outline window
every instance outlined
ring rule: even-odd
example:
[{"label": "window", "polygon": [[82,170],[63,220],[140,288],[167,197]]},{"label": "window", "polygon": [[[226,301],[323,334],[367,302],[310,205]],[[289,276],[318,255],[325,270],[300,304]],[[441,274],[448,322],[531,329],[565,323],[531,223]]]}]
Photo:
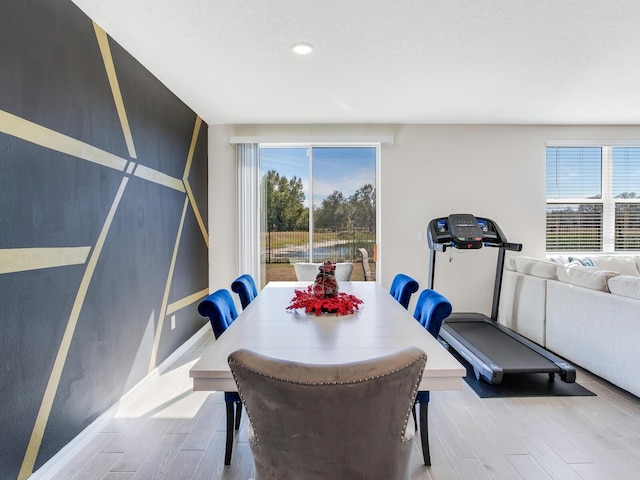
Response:
[{"label": "window", "polygon": [[[376,169],[378,150],[377,145],[355,146],[296,146],[260,145],[263,195],[261,249],[263,284],[273,280],[295,280],[293,262],[323,262],[329,260],[337,262],[358,262],[360,258],[359,248],[366,248],[371,258],[376,240]],[[363,279],[361,269],[354,268],[352,280]]]},{"label": "window", "polygon": [[612,156],[613,162],[612,193],[615,200],[615,250],[640,250],[640,147],[614,147]]},{"label": "window", "polygon": [[546,183],[547,193],[546,248],[547,252],[606,252],[640,250],[640,147],[624,147],[602,146],[595,147],[551,146],[546,149]]}]

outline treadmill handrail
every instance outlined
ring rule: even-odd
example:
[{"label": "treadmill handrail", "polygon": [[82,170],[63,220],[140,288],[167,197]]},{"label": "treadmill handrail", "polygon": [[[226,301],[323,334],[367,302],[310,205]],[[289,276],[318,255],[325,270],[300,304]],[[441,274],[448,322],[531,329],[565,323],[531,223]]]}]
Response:
[{"label": "treadmill handrail", "polygon": [[[505,250],[516,251],[522,251],[522,244],[518,243],[509,242],[500,227],[493,220],[482,217],[474,217],[480,222],[487,226],[483,239],[483,245],[491,247],[495,247],[499,249],[497,261],[494,288],[492,302],[492,306],[491,319],[497,320],[500,297],[505,255]],[[443,230],[443,226],[447,224],[449,217],[442,217],[434,219],[429,222],[427,230],[428,244],[430,251],[429,265],[428,288],[433,289],[435,280],[435,267],[436,257],[435,252],[445,252],[448,247],[457,248],[453,239],[448,230]]]}]

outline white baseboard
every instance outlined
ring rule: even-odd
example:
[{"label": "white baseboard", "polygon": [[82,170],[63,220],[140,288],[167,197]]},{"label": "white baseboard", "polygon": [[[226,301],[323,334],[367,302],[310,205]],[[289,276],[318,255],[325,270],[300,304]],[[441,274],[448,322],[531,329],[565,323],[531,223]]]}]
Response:
[{"label": "white baseboard", "polygon": [[144,388],[148,383],[170,368],[172,364],[188,351],[202,336],[210,330],[210,325],[208,322],[158,366],[127,392],[111,407],[89,425],[41,467],[30,476],[28,480],[52,480],[58,472],[92,440],[98,435],[115,416],[120,407],[126,404],[127,400],[137,391]]}]

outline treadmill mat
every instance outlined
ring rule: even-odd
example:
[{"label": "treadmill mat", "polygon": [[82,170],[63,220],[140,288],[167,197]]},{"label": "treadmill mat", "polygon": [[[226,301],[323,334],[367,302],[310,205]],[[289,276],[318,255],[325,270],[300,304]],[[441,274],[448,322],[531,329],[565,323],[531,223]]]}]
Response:
[{"label": "treadmill mat", "polygon": [[533,373],[509,375],[505,375],[500,384],[490,384],[482,379],[476,379],[472,366],[452,348],[450,353],[466,368],[467,373],[464,379],[467,385],[481,398],[493,398],[555,396],[595,396],[597,395],[576,382],[568,383],[561,381],[550,381],[547,373]]},{"label": "treadmill mat", "polygon": [[471,345],[482,353],[505,371],[540,371],[545,372],[558,370],[557,365],[494,326],[490,322],[481,321],[457,322],[446,323],[447,329],[455,331]]}]

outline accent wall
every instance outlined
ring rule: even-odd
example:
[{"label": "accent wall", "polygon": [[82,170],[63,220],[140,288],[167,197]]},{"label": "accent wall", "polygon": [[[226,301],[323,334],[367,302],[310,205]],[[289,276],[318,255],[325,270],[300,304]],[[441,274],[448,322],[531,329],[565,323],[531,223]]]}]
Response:
[{"label": "accent wall", "polygon": [[208,322],[197,314],[198,301],[208,294],[207,124],[68,0],[2,0],[0,10],[0,479],[26,479]]}]

